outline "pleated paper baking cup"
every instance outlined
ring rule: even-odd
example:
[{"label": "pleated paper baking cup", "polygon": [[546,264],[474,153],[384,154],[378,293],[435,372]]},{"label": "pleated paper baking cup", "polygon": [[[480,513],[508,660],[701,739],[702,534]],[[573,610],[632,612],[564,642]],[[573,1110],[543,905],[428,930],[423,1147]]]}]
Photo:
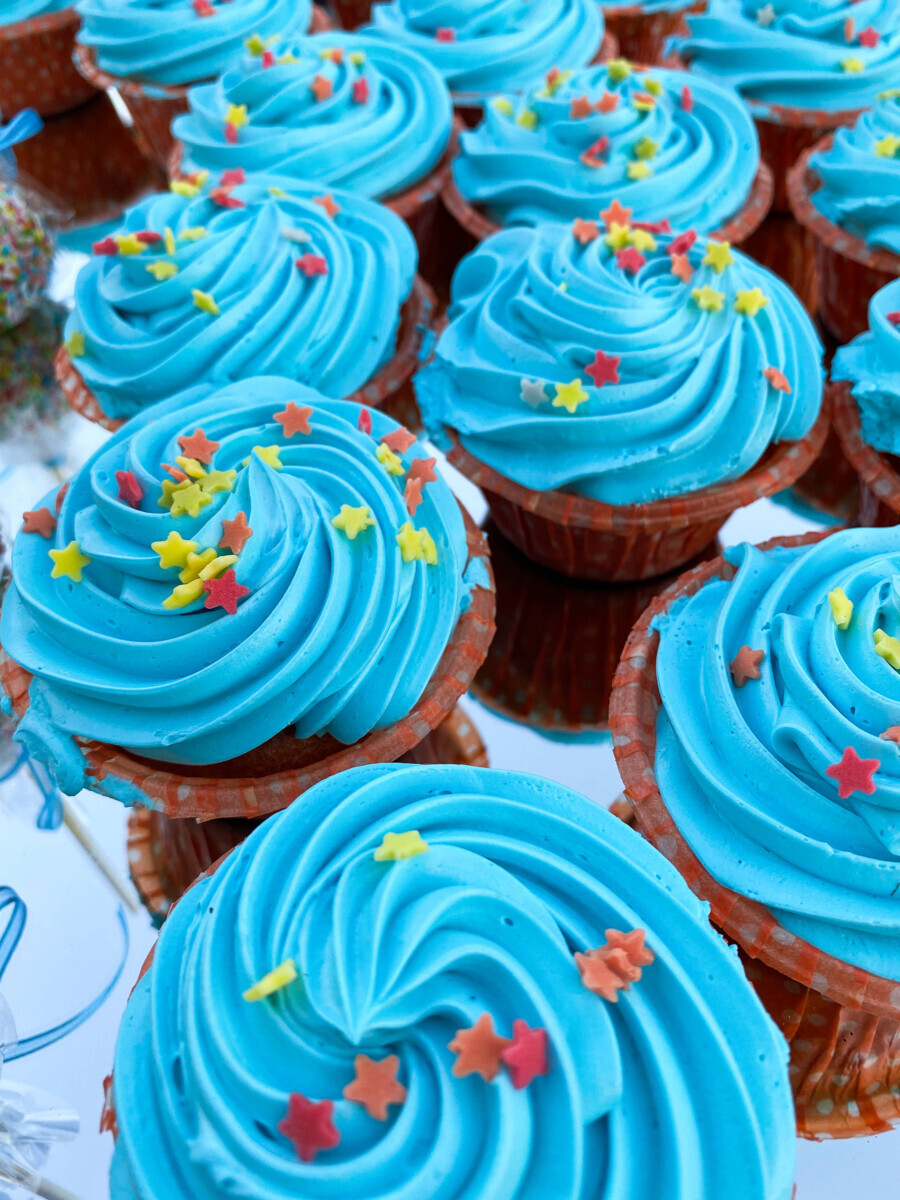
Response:
[{"label": "pleated paper baking cup", "polygon": [[73,6],[0,27],[0,110],[7,121],[26,107],[34,109],[43,117],[49,117],[84,104],[95,92],[96,86],[80,74],[73,63],[73,50],[80,19]]},{"label": "pleated paper baking cup", "polygon": [[835,426],[846,457],[858,473],[860,488],[860,504],[858,522],[862,526],[877,527],[893,526],[900,523],[900,464],[891,456],[878,451],[867,443],[862,436],[860,412],[848,381],[832,381],[827,386]]},{"label": "pleated paper baking cup", "polygon": [[617,38],[620,54],[628,60],[649,65],[663,65],[666,61],[666,44],[669,38],[688,32],[685,18],[688,14],[700,11],[705,7],[705,2],[675,9],[647,12],[641,4],[627,5],[620,7],[603,7],[606,28]]}]

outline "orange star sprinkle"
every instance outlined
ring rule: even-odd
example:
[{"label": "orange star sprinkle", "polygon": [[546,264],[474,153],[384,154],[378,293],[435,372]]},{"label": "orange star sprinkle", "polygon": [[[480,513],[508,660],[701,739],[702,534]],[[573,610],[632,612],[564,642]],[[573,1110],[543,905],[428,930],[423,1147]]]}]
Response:
[{"label": "orange star sprinkle", "polygon": [[310,89],[313,93],[317,102],[321,102],[329,98],[333,95],[333,86],[330,80],[321,75],[317,74],[310,85]]},{"label": "orange star sprinkle", "polygon": [[741,688],[750,680],[759,680],[761,676],[759,667],[765,657],[765,652],[761,650],[752,650],[749,646],[743,645],[729,666],[735,687]]},{"label": "orange star sprinkle", "polygon": [[596,239],[599,235],[599,230],[596,222],[592,220],[583,220],[577,217],[573,223],[572,230],[573,235],[580,244],[585,245]]},{"label": "orange star sprinkle", "polygon": [[635,929],[627,933],[608,928],[605,932],[607,940],[604,946],[585,954],[575,953],[575,959],[585,988],[613,1003],[617,1002],[619,990],[629,990],[631,983],[636,982],[642,977],[642,967],[652,964],[656,956],[645,944],[645,930]]},{"label": "orange star sprinkle", "polygon": [[407,478],[404,493],[404,500],[408,511],[411,516],[414,516],[418,508],[423,501],[423,497],[422,493],[424,482],[421,478]]},{"label": "orange star sprinkle", "polygon": [[313,412],[312,407],[300,407],[293,402],[288,402],[284,410],[274,414],[274,419],[282,425],[285,437],[290,438],[299,433],[309,435],[311,431],[309,419]]},{"label": "orange star sprinkle", "polygon": [[24,512],[22,532],[30,534],[38,534],[46,539],[50,538],[57,528],[57,521],[48,508],[43,507],[37,510]]},{"label": "orange star sprinkle", "polygon": [[595,105],[596,111],[606,114],[615,110],[619,102],[619,95],[606,91],[600,99]]},{"label": "orange star sprinkle", "polygon": [[380,1061],[376,1061],[365,1055],[360,1054],[355,1057],[354,1064],[356,1074],[354,1080],[343,1089],[344,1098],[362,1105],[370,1117],[380,1121],[386,1121],[388,1117],[388,1105],[401,1105],[405,1100],[408,1090],[396,1079],[400,1063],[398,1056],[391,1055]]},{"label": "orange star sprinkle", "polygon": [[198,427],[192,435],[188,436],[183,435],[178,437],[178,443],[184,456],[208,465],[212,463],[214,453],[220,448],[220,444],[207,438],[202,428]]},{"label": "orange star sprinkle", "polygon": [[889,728],[879,735],[881,739],[891,741],[897,744],[900,744],[900,725],[889,727]]},{"label": "orange star sprinkle", "polygon": [[188,480],[188,475],[179,468],[167,463],[163,462],[160,465],[162,469],[168,473],[172,478],[178,482],[184,482]]},{"label": "orange star sprinkle", "polygon": [[570,119],[581,119],[587,117],[594,111],[593,106],[587,96],[584,95],[573,100],[571,104],[569,113]]},{"label": "orange star sprinkle", "polygon": [[328,216],[332,219],[341,211],[340,206],[334,201],[333,197],[330,193],[320,197],[314,197],[314,202],[322,207]]},{"label": "orange star sprinkle", "polygon": [[774,367],[766,367],[763,372],[764,376],[775,390],[790,394],[792,390],[788,381],[782,372]]},{"label": "orange star sprinkle", "polygon": [[381,442],[387,446],[393,452],[399,454],[403,454],[415,443],[416,439],[415,435],[411,434],[404,426],[392,431],[381,438]]},{"label": "orange star sprinkle", "polygon": [[233,520],[223,519],[222,524],[223,532],[218,544],[219,548],[229,549],[233,554],[241,554],[245,544],[253,534],[253,529],[248,525],[246,514],[241,510]]},{"label": "orange star sprinkle", "polygon": [[487,1082],[492,1081],[500,1071],[502,1053],[510,1043],[510,1039],[495,1034],[492,1016],[484,1013],[471,1028],[458,1031],[455,1038],[450,1042],[448,1047],[457,1057],[452,1069],[453,1075],[460,1078],[476,1072]]},{"label": "orange star sprinkle", "polygon": [[671,257],[671,273],[681,280],[685,283],[689,283],[693,278],[693,270],[687,255],[673,254]]},{"label": "orange star sprinkle", "polygon": [[629,225],[633,210],[625,207],[615,198],[606,210],[601,211],[600,215],[608,229],[613,223],[621,225]]}]

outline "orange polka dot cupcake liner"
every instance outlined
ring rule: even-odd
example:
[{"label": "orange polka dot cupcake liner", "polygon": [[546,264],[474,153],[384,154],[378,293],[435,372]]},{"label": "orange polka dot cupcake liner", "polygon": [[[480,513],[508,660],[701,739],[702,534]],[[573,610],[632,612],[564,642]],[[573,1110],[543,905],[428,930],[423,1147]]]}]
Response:
[{"label": "orange polka dot cupcake liner", "polygon": [[863,438],[859,408],[852,393],[852,384],[848,381],[831,381],[827,386],[836,430],[846,457],[858,473],[860,486],[860,504],[858,524],[871,527],[888,527],[900,523],[900,474],[896,460],[870,446]]},{"label": "orange polka dot cupcake liner", "polygon": [[[883,1132],[900,1119],[900,985],[831,956],[784,928],[766,907],[721,885],[704,867],[675,824],[665,804],[655,776],[656,728],[660,697],[655,674],[659,635],[651,627],[651,620],[714,579],[732,580],[736,569],[721,556],[687,572],[655,599],[637,622],[626,645],[613,684],[610,725],[617,764],[640,832],[673,863],[696,895],[709,904],[711,921],[739,948],[762,1001],[791,1046],[790,1070],[799,1131],[803,1136],[843,1138]],[[810,545],[829,534],[816,533],[767,541],[762,547]]]},{"label": "orange polka dot cupcake liner", "polygon": [[0,25],[0,110],[7,120],[26,107],[34,109],[43,117],[50,117],[83,104],[95,94],[96,86],[79,73],[72,61],[76,33],[80,25],[80,19],[73,6],[62,10],[6,25]]},{"label": "orange polka dot cupcake liner", "polygon": [[[416,704],[404,718],[385,729],[374,731],[347,747],[326,736],[299,741],[286,731],[229,765],[173,768],[136,756],[119,747],[83,737],[74,738],[85,760],[89,790],[116,798],[124,791],[140,796],[142,805],[170,816],[208,820],[214,818],[261,818],[284,808],[316,783],[351,767],[396,761],[419,745],[445,719],[468,688],[485,655],[494,632],[495,595],[487,542],[463,508],[469,561],[482,558],[488,569],[489,586],[476,586],[431,679]],[[14,715],[21,720],[28,708],[31,674],[0,650],[0,684],[11,702]],[[301,764],[274,769],[284,762]]]}]

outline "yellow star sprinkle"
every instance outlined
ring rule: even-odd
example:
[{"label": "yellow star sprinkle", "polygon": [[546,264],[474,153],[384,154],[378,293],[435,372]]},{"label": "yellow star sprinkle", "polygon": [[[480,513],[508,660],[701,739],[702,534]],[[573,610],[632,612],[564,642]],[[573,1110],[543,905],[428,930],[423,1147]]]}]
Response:
[{"label": "yellow star sprinkle", "polygon": [[225,118],[225,123],[231,125],[237,129],[241,128],[249,123],[248,109],[246,105],[238,105],[231,103],[227,108]]},{"label": "yellow star sprinkle", "polygon": [[341,506],[340,514],[332,518],[332,526],[337,529],[343,531],[349,540],[353,541],[361,531],[376,524],[368,506],[353,507],[345,504]]},{"label": "yellow star sprinkle", "polygon": [[254,33],[250,38],[246,39],[244,44],[251,56],[258,57],[262,56],[268,46],[278,40],[276,35],[267,39],[263,39],[258,33]]},{"label": "yellow star sprinkle", "polygon": [[876,142],[874,147],[876,156],[888,158],[893,158],[900,149],[900,137],[891,134],[890,133]]},{"label": "yellow star sprinkle", "polygon": [[841,61],[841,68],[847,73],[859,73],[864,71],[866,65],[864,61],[857,57],[851,57]]},{"label": "yellow star sprinkle", "polygon": [[282,188],[275,186],[271,186],[268,190],[270,195],[274,198],[285,199],[283,198],[288,198],[288,193]]},{"label": "yellow star sprinkle", "polygon": [[166,226],[164,230],[164,244],[167,255],[174,256],[177,251],[177,247],[174,233],[170,227]]},{"label": "yellow star sprinkle", "polygon": [[176,463],[182,470],[186,474],[190,477],[197,480],[202,479],[206,474],[206,470],[198,460],[181,455],[176,457]]},{"label": "yellow star sprinkle", "polygon": [[243,994],[243,1000],[250,1002],[255,1002],[266,998],[297,980],[298,974],[293,958],[288,958],[247,990]]},{"label": "yellow star sprinkle", "polygon": [[297,63],[299,60],[293,53],[288,51],[278,57],[276,61],[280,65]]},{"label": "yellow star sprinkle", "polygon": [[612,60],[607,64],[608,78],[611,82],[616,83],[622,81],[632,74],[632,64],[626,59],[620,58]]},{"label": "yellow star sprinkle", "polygon": [[232,490],[237,473],[235,469],[227,470],[210,470],[199,481],[201,488],[210,495]]},{"label": "yellow star sprinkle", "polygon": [[714,312],[718,312],[722,311],[724,299],[724,294],[715,290],[706,284],[702,287],[692,289],[692,297],[702,311]]},{"label": "yellow star sprinkle", "polygon": [[196,600],[203,594],[203,581],[198,578],[187,583],[177,585],[169,596],[162,601],[163,607],[170,610],[184,607]]},{"label": "yellow star sprinkle", "polygon": [[173,495],[176,490],[182,489],[188,485],[185,481],[177,482],[167,478],[161,481],[162,494],[158,502],[158,506],[166,508],[171,508]]},{"label": "yellow star sprinkle", "polygon": [[204,292],[198,289],[194,288],[192,294],[194,306],[202,311],[214,316],[220,315],[220,310],[212,294]]},{"label": "yellow star sprinkle", "polygon": [[199,186],[188,182],[184,180],[172,180],[169,185],[171,192],[177,195],[187,198],[194,198],[199,195],[201,190]]},{"label": "yellow star sprinkle", "polygon": [[884,659],[896,670],[900,670],[900,641],[895,637],[890,637],[881,629],[877,629],[874,634],[875,652]]},{"label": "yellow star sprinkle", "polygon": [[404,562],[424,561],[429,565],[436,565],[438,560],[436,546],[429,532],[424,528],[416,531],[410,522],[405,522],[396,536]]},{"label": "yellow star sprinkle", "polygon": [[730,243],[726,241],[718,241],[712,240],[707,242],[705,255],[702,261],[702,265],[712,267],[719,274],[734,263],[734,258],[730,251]]},{"label": "yellow star sprinkle", "polygon": [[589,395],[582,385],[580,379],[576,378],[567,384],[555,384],[556,394],[552,401],[552,407],[565,408],[570,414],[574,414],[580,405],[589,399]]},{"label": "yellow star sprinkle", "polygon": [[376,457],[388,474],[396,476],[402,476],[405,470],[402,461],[399,456],[395,453],[384,443],[380,443],[376,451]]},{"label": "yellow star sprinkle", "polygon": [[397,834],[390,832],[384,835],[381,844],[374,852],[374,859],[378,862],[407,860],[427,852],[429,848],[428,844],[421,836],[418,829]]},{"label": "yellow star sprinkle", "polygon": [[662,95],[663,90],[661,82],[648,76],[644,81],[644,90],[650,94],[657,97]]},{"label": "yellow star sprinkle", "polygon": [[652,170],[648,164],[644,161],[629,162],[626,168],[627,177],[631,180],[636,181],[646,178],[652,175]]},{"label": "yellow star sprinkle", "polygon": [[770,302],[758,286],[752,289],[737,291],[734,306],[736,312],[745,314],[749,317],[754,317]]},{"label": "yellow star sprinkle", "polygon": [[51,549],[47,552],[54,564],[51,574],[51,578],[67,577],[76,582],[82,582],[82,569],[88,565],[92,560],[81,552],[78,542],[73,540],[62,550]]},{"label": "yellow star sprinkle", "polygon": [[208,236],[208,232],[205,227],[201,226],[190,227],[180,232],[178,236],[182,241],[193,242],[204,239]]},{"label": "yellow star sprinkle", "polygon": [[841,588],[837,588],[828,593],[828,599],[833,619],[839,629],[846,630],[849,626],[852,616],[854,606]]},{"label": "yellow star sprinkle", "polygon": [[633,147],[633,152],[636,158],[641,159],[652,159],[658,152],[658,143],[649,137],[645,136],[637,141]]},{"label": "yellow star sprinkle", "polygon": [[179,574],[179,578],[182,583],[188,583],[201,577],[202,570],[218,556],[215,549],[209,548],[199,553],[188,552],[185,567]]},{"label": "yellow star sprinkle", "polygon": [[523,128],[534,131],[538,124],[538,115],[533,110],[525,109],[520,113],[516,119],[516,124]]},{"label": "yellow star sprinkle", "polygon": [[655,251],[658,247],[657,241],[649,231],[638,228],[632,228],[629,233],[629,244],[640,251]]},{"label": "yellow star sprinkle", "polygon": [[492,108],[503,116],[511,117],[514,113],[514,106],[506,97],[500,97],[492,102]]},{"label": "yellow star sprinkle", "polygon": [[151,544],[151,549],[160,556],[159,566],[165,569],[176,567],[181,568],[186,565],[189,553],[198,550],[198,543],[184,539],[178,532],[172,531],[164,541],[157,541]]},{"label": "yellow star sprinkle", "polygon": [[238,556],[234,554],[217,556],[200,571],[199,578],[204,581],[216,578],[223,573],[226,569],[234,564],[238,561]]},{"label": "yellow star sprinkle", "polygon": [[73,331],[65,343],[66,350],[68,351],[70,358],[76,358],[84,356],[86,348],[86,342],[84,333],[80,331]]},{"label": "yellow star sprinkle", "polygon": [[147,244],[139,239],[135,234],[130,233],[125,235],[115,235],[114,239],[118,247],[119,253],[126,256],[134,256],[142,254],[147,248]]},{"label": "yellow star sprinkle", "polygon": [[[279,457],[281,446],[276,445],[262,446],[257,445],[253,447],[253,452],[260,459],[275,470],[280,470],[284,467]],[[245,466],[249,464],[251,458],[247,457],[244,461]]]},{"label": "yellow star sprinkle", "polygon": [[881,101],[900,97],[900,88],[893,88],[884,90],[877,94],[877,100]]},{"label": "yellow star sprinkle", "polygon": [[609,226],[609,230],[604,238],[605,243],[612,249],[616,250],[625,248],[630,244],[631,240],[632,232],[628,224],[622,224],[615,222],[611,222]]},{"label": "yellow star sprinkle", "polygon": [[147,265],[145,269],[158,281],[164,281],[172,278],[178,275],[179,269],[176,264],[163,260]]},{"label": "yellow star sprinkle", "polygon": [[186,487],[182,486],[172,492],[171,512],[172,516],[188,515],[194,518],[198,517],[202,508],[211,503],[211,497],[201,489],[199,485],[195,483]]}]

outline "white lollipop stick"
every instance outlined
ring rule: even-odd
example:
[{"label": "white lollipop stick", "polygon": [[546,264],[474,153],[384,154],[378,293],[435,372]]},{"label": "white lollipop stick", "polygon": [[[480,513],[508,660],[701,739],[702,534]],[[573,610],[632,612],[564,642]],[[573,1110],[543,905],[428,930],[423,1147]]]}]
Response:
[{"label": "white lollipop stick", "polygon": [[[61,800],[64,823],[91,859],[113,888],[129,911],[135,913],[139,911],[140,906],[131,888],[120,876],[114,865],[93,837],[68,798],[62,795]],[[64,1200],[64,1193],[59,1193],[60,1197]]]}]

